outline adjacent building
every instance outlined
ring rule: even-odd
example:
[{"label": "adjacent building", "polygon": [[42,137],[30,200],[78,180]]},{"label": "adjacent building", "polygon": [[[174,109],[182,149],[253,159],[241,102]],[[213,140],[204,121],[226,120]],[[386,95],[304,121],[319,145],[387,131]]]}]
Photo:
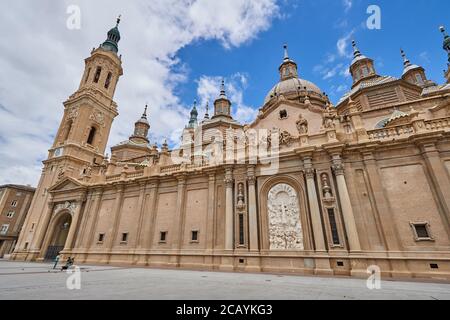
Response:
[{"label": "adjacent building", "polygon": [[[437,84],[428,79],[424,68],[411,62],[403,50],[398,56],[400,76],[380,75],[375,68],[376,64],[353,43],[354,57],[349,63],[349,71],[353,79],[352,89],[334,106],[318,86],[302,77],[296,61],[285,51],[278,69],[279,81],[269,90],[253,123],[241,124],[232,117],[232,106],[223,83],[210,115],[208,106],[202,120],[198,119],[198,106],[194,106],[184,131],[180,148],[171,150],[165,141],[160,147],[148,138],[151,123],[146,109],[136,123],[129,139],[113,147],[111,158],[104,157],[111,126],[120,109],[113,99],[119,78],[123,74],[121,57],[118,53],[119,23],[109,31],[107,40],[85,60],[85,69],[78,89],[64,104],[64,115],[52,146],[45,161],[41,178],[13,256],[17,260],[40,261],[53,258],[58,252],[87,263],[135,264],[144,266],[314,274],[366,276],[369,266],[377,266],[385,277],[450,278],[450,71],[445,71],[446,83]],[[444,46],[450,67],[450,39],[443,28]]]},{"label": "adjacent building", "polygon": [[17,242],[21,230],[35,191],[35,189],[29,186],[13,185],[10,184],[6,185],[0,186],[0,259],[10,255],[13,251]]}]

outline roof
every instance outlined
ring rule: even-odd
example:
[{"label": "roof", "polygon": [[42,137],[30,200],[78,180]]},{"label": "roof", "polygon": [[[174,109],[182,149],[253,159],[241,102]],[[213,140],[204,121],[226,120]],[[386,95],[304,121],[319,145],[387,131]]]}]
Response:
[{"label": "roof", "polygon": [[303,90],[306,86],[306,90],[310,92],[314,92],[319,94],[323,94],[321,90],[318,86],[311,82],[306,80],[294,77],[295,78],[290,78],[279,82],[271,89],[264,100],[264,105],[268,102],[273,98],[278,95],[293,93],[297,93],[299,90]]},{"label": "roof", "polygon": [[339,100],[338,105],[347,99],[351,96],[363,89],[375,86],[392,82],[400,80],[396,78],[389,76],[378,76],[380,77],[364,80],[357,84],[352,90],[348,92]]},{"label": "roof", "polygon": [[0,188],[1,189],[7,188],[21,190],[32,192],[35,192],[36,188],[32,187],[28,185],[24,185],[8,184],[4,184],[6,185],[1,185]]},{"label": "roof", "polygon": [[427,87],[424,88],[422,92],[422,96],[433,93],[441,91],[445,91],[450,90],[450,84],[445,84],[443,85],[438,85]]}]

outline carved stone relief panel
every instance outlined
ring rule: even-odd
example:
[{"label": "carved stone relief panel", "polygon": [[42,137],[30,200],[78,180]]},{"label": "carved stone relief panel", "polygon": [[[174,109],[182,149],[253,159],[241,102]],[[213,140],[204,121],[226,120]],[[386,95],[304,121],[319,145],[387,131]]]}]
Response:
[{"label": "carved stone relief panel", "polygon": [[276,184],[269,192],[267,201],[268,213],[269,232],[270,250],[303,250],[304,248],[303,234],[300,217],[300,213],[297,193],[289,184]]}]

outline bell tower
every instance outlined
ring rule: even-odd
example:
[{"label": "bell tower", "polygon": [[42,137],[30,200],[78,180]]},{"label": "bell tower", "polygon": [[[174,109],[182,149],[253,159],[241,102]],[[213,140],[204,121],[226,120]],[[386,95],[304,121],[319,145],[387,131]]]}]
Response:
[{"label": "bell tower", "polygon": [[19,239],[13,258],[21,260],[38,260],[43,259],[47,248],[42,248],[48,222],[49,208],[53,205],[48,190],[66,177],[75,178],[80,178],[86,168],[102,162],[113,120],[118,114],[118,106],[113,100],[114,95],[119,78],[123,74],[121,56],[118,55],[118,44],[120,40],[120,33],[118,28],[120,21],[119,16],[115,27],[108,32],[106,41],[97,48],[92,50],[90,55],[85,61],[85,67],[78,90],[64,102],[64,113],[52,146],[49,150],[48,157],[43,163],[44,165],[40,179],[24,225],[24,231]]}]

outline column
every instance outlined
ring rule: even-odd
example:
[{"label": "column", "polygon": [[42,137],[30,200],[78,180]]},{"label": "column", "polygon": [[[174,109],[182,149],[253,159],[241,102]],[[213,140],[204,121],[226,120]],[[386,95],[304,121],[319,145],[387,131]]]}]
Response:
[{"label": "column", "polygon": [[138,202],[140,210],[139,217],[137,233],[136,238],[137,248],[140,248],[142,243],[141,238],[141,234],[144,226],[143,224],[145,211],[146,203],[146,183],[142,181],[139,185],[140,189]]},{"label": "column", "polygon": [[106,238],[107,243],[106,247],[110,252],[114,246],[114,242],[120,221],[120,216],[121,212],[124,193],[124,185],[120,184],[116,186],[116,199],[114,203],[114,207],[113,226],[111,234],[106,234],[107,240]]},{"label": "column", "polygon": [[233,221],[233,179],[232,168],[227,168],[225,176],[226,194],[226,198],[225,229],[225,250],[233,250],[234,246],[233,245],[233,232],[234,228]]},{"label": "column", "polygon": [[150,212],[144,212],[143,227],[141,235],[139,239],[139,248],[150,249],[152,245],[154,230],[154,220],[156,216],[156,205],[158,186],[158,181],[154,181],[150,183],[150,203],[148,207]]},{"label": "column", "polygon": [[98,221],[99,213],[102,200],[103,189],[99,189],[99,190],[94,191],[94,198],[95,204],[92,206],[93,210],[92,214],[93,216],[88,236],[85,238],[85,242],[84,243],[83,248],[91,248],[93,245],[95,240],[94,239],[96,229]]},{"label": "column", "polygon": [[207,227],[206,234],[206,248],[210,250],[214,249],[215,235],[214,231],[215,225],[214,213],[215,209],[215,190],[216,178],[215,173],[209,173],[208,191],[208,195],[207,222],[206,229]]},{"label": "column", "polygon": [[344,168],[340,156],[333,156],[333,169],[335,173],[336,177],[339,196],[340,201],[344,220],[344,224],[346,229],[349,246],[351,252],[357,252],[361,251],[361,249],[355,220],[353,210],[351,205],[350,198],[348,191],[344,174]]},{"label": "column", "polygon": [[326,251],[323,228],[322,223],[320,209],[318,204],[318,200],[314,178],[315,173],[312,167],[311,158],[307,157],[309,158],[304,158],[304,169],[306,178],[308,198],[311,215],[311,219],[314,237],[315,247],[316,251]]},{"label": "column", "polygon": [[42,220],[38,236],[36,239],[34,248],[31,249],[34,250],[41,250],[41,255],[43,255],[45,251],[45,250],[42,246],[44,242],[45,235],[46,235],[51,218],[54,208],[54,203],[50,200],[47,205],[48,205],[48,208]]},{"label": "column", "polygon": [[184,222],[185,195],[186,191],[186,176],[183,175],[178,177],[178,185],[177,198],[175,218],[174,222],[174,226],[171,236],[169,233],[169,238],[172,242],[172,248],[177,249],[181,248],[184,232],[183,228]]},{"label": "column", "polygon": [[70,228],[68,234],[63,251],[65,252],[68,251],[72,250],[75,234],[78,228],[79,218],[80,220],[81,211],[83,204],[84,200],[80,200],[76,202],[76,207],[73,213]]},{"label": "column", "polygon": [[256,186],[255,167],[249,167],[247,172],[248,190],[248,201],[249,207],[248,211],[249,217],[249,247],[250,251],[259,251],[258,238],[258,231],[257,214],[256,191]]}]

